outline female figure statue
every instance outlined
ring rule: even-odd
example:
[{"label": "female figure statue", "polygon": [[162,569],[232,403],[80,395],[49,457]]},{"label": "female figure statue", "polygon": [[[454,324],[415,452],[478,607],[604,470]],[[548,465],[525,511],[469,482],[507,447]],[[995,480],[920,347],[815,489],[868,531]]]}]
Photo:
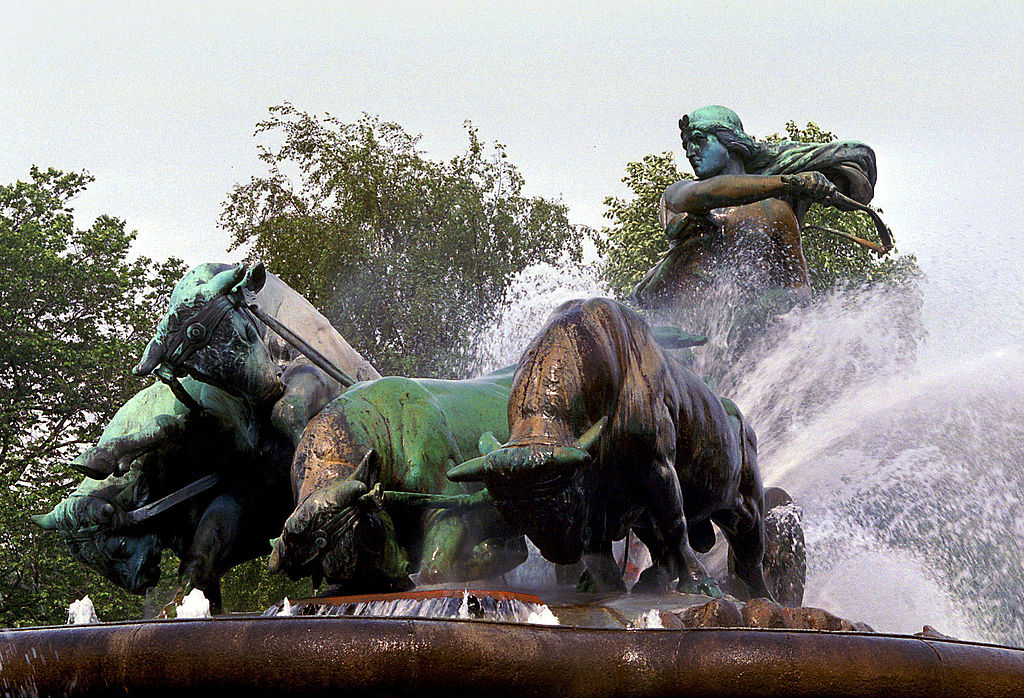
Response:
[{"label": "female figure statue", "polygon": [[671,245],[666,257],[633,289],[632,298],[640,307],[650,309],[692,305],[724,271],[743,288],[758,293],[780,289],[797,300],[809,296],[807,269],[799,236],[803,218],[812,201],[826,201],[844,210],[852,208],[836,201],[837,193],[849,197],[848,204],[867,204],[872,198],[876,179],[875,154],[869,146],[855,141],[840,141],[822,144],[792,142],[758,143],[745,133],[738,115],[723,106],[706,106],[680,118],[681,139],[697,179],[677,181],[666,189],[661,200],[661,221]]}]

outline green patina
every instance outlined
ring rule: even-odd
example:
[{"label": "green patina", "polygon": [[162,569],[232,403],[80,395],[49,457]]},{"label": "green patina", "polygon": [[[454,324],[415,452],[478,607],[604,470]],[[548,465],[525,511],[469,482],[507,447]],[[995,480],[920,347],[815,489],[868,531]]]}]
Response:
[{"label": "green patina", "polygon": [[[314,419],[299,445],[293,471],[293,485],[300,499],[275,550],[279,565],[294,576],[314,574],[354,592],[402,588],[407,572],[418,569],[422,582],[454,581],[498,575],[519,564],[526,556],[525,545],[483,498],[444,500],[478,491],[480,487],[448,482],[446,473],[465,459],[476,454],[481,437],[490,432],[504,441],[508,436],[507,407],[514,366],[480,378],[461,381],[391,377],[357,384],[330,404]],[[369,563],[374,569],[368,572],[365,560],[356,563],[356,551],[367,546],[352,528],[338,527],[334,522],[352,515],[353,507],[377,520],[389,536],[375,545],[380,554]],[[318,554],[312,545],[326,530],[331,541]],[[400,492],[441,497],[402,497]],[[446,501],[444,508],[434,508],[441,499]],[[363,486],[351,486],[357,479]]]}]

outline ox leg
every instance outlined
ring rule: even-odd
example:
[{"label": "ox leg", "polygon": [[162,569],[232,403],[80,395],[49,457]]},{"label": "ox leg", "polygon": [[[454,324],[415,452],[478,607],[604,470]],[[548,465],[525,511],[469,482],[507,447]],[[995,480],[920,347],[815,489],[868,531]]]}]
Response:
[{"label": "ox leg", "polygon": [[466,523],[462,517],[443,510],[427,513],[420,568],[417,576],[420,583],[437,583],[454,580],[459,553],[463,546],[467,535]]},{"label": "ox leg", "polygon": [[589,591],[602,592],[625,592],[626,588],[622,578],[621,571],[614,558],[610,541],[601,541],[586,549],[582,558],[589,578]]},{"label": "ox leg", "polygon": [[664,541],[650,529],[645,527],[634,527],[633,531],[637,537],[648,549],[652,558],[652,565],[643,570],[631,590],[635,594],[662,594],[669,590],[673,581],[677,576],[673,559],[668,553]]},{"label": "ox leg", "polygon": [[728,540],[735,566],[735,575],[748,586],[752,598],[760,597],[775,600],[764,579],[762,561],[764,553],[764,525],[758,508],[751,510],[744,506],[740,511],[714,515],[713,518]]},{"label": "ox leg", "polygon": [[203,591],[211,603],[211,612],[220,614],[222,607],[220,577],[233,561],[237,550],[240,531],[239,522],[241,511],[240,503],[232,496],[222,495],[215,498],[205,510],[198,524],[188,552],[183,557],[179,571],[184,582]]},{"label": "ox leg", "polygon": [[663,457],[654,461],[650,467],[642,470],[645,476],[646,498],[656,533],[664,542],[668,556],[674,559],[679,579],[677,590],[681,592],[722,596],[717,583],[707,572],[689,544],[687,527],[679,481],[672,458]]}]

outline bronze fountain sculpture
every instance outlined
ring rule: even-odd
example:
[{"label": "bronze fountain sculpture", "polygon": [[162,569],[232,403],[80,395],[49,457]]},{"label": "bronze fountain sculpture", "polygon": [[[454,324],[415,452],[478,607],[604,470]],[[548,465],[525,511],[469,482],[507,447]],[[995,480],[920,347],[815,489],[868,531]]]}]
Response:
[{"label": "bronze fountain sculpture", "polygon": [[[793,504],[781,490],[761,487],[755,433],[738,407],[676,361],[668,348],[700,341],[672,329],[652,328],[640,313],[610,299],[580,299],[559,306],[513,368],[465,382],[380,376],[306,303],[258,266],[203,265],[185,276],[136,371],[160,379],[123,407],[99,443],[74,463],[87,480],[39,524],[60,531],[81,560],[134,591],[149,585],[161,546],[182,555],[184,582],[216,595],[216,580],[231,563],[272,550],[271,565],[295,576],[324,577],[340,593],[370,596],[304,599],[290,618],[279,603],[266,616],[0,632],[0,693],[30,686],[40,694],[214,695],[233,685],[266,695],[388,694],[691,695],[1009,695],[1024,682],[1024,651],[958,642],[950,638],[885,636],[817,609],[783,608],[772,597],[798,607],[803,578],[802,532],[767,521]],[[808,295],[799,228],[810,201],[864,211],[875,186],[874,152],[862,143],[762,145],[747,137],[737,116],[725,107],[703,107],[683,117],[679,127],[698,180],[675,183],[663,195],[662,221],[673,247],[632,293],[639,308],[656,309],[691,302],[712,275],[755,269],[743,282],[758,292],[781,292],[797,302]],[[549,601],[563,627],[472,622],[488,593],[515,596],[514,590],[469,591],[473,578],[500,576],[526,559],[524,536],[555,564],[585,562],[584,595],[553,589]],[[451,618],[334,617],[387,599],[414,600],[413,584],[450,583],[424,593],[462,595],[459,615]],[[632,531],[654,558],[628,595],[610,544]],[[710,570],[698,556],[716,543],[715,525],[728,541],[730,572]],[[893,244],[885,224],[871,211],[885,252]]]}]

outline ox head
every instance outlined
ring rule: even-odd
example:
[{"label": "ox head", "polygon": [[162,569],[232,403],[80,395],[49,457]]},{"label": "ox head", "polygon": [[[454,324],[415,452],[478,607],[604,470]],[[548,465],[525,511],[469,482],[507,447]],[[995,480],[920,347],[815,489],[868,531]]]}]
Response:
[{"label": "ox head", "polygon": [[100,483],[88,479],[74,492],[55,506],[49,513],[32,517],[32,521],[43,529],[58,531],[75,559],[95,570],[116,585],[132,593],[141,594],[156,584],[160,576],[161,541],[155,532],[139,528],[117,530],[117,523],[127,513],[126,496],[132,489],[132,484],[124,478],[110,477]]},{"label": "ox head", "polygon": [[324,579],[352,594],[367,591],[400,591],[411,587],[409,561],[397,541],[393,522],[383,507],[379,484],[380,458],[373,449],[366,453],[357,469],[350,477],[332,482],[308,494],[286,521],[281,536],[273,541],[270,563],[271,572],[285,571],[293,580],[312,575],[316,587]]},{"label": "ox head", "polygon": [[548,560],[560,564],[569,564],[578,561],[589,538],[588,524],[589,514],[587,498],[584,491],[584,472],[598,446],[607,417],[602,417],[572,445],[510,443],[501,447],[489,433],[481,437],[480,449],[485,455],[462,464],[448,473],[448,479],[458,482],[483,482],[495,501],[495,505],[504,518],[528,536]]},{"label": "ox head", "polygon": [[243,264],[223,269],[224,265],[204,264],[189,271],[177,284],[172,294],[167,311],[134,371],[135,375],[179,376],[188,375],[256,403],[276,400],[283,392],[279,368],[273,360],[260,330],[251,314],[240,307],[244,302],[244,294],[256,294],[266,282],[266,269],[260,263],[250,267]]}]

